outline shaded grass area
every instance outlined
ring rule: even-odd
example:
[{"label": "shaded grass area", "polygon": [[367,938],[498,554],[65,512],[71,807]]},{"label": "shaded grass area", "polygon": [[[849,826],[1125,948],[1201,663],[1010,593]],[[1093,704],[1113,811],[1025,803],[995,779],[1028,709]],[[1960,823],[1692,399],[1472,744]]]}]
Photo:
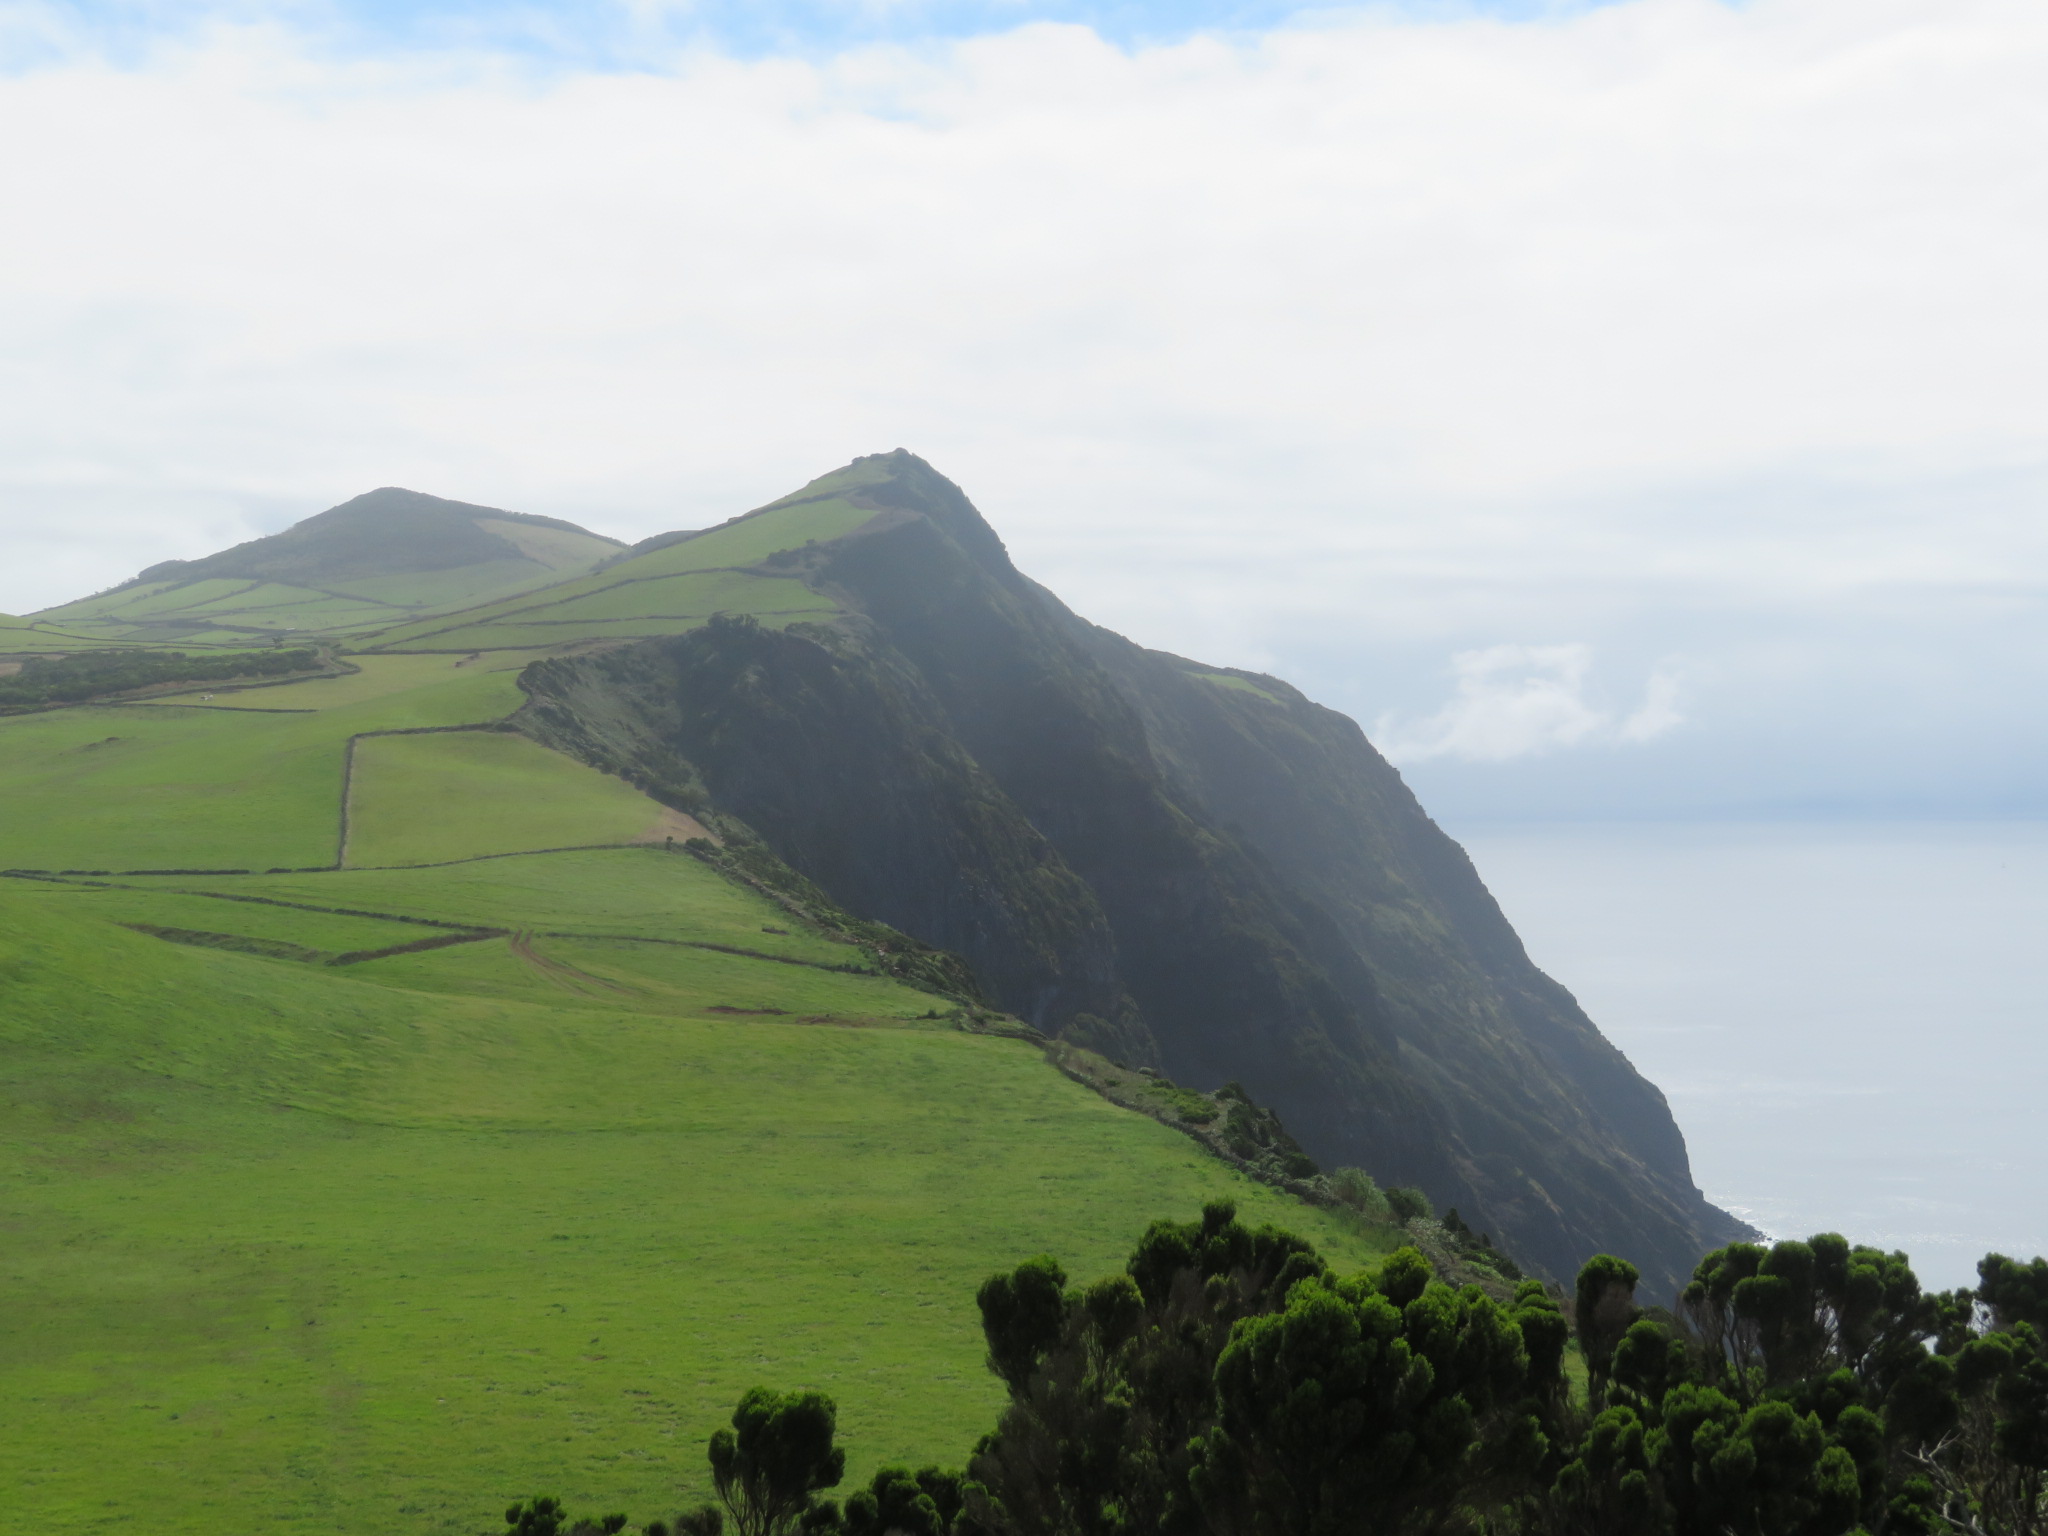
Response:
[{"label": "shaded grass area", "polygon": [[87,706],[0,719],[0,856],[8,867],[55,869],[253,868],[314,866],[331,862],[336,851],[344,744],[356,732],[487,721],[503,717],[522,702],[511,673],[473,670],[305,715],[163,704]]},{"label": "shaded grass area", "polygon": [[663,807],[632,786],[520,736],[504,732],[478,731],[363,738],[356,743],[350,793],[350,828],[345,863],[353,867],[431,864],[534,849],[631,842],[650,833],[662,819]]},{"label": "shaded grass area", "polygon": [[[1371,1242],[1224,1169],[1180,1136],[1069,1083],[1022,1043],[949,1033],[667,1019],[405,991],[334,972],[158,944],[17,896],[0,883],[0,970],[10,990],[0,1025],[0,1152],[11,1296],[0,1316],[0,1476],[21,1524],[64,1532],[146,1518],[163,1529],[476,1531],[516,1492],[546,1483],[577,1504],[655,1514],[704,1495],[702,1442],[746,1385],[818,1386],[839,1398],[855,1478],[886,1460],[959,1462],[1001,1398],[982,1368],[973,1287],[990,1270],[1051,1249],[1082,1277],[1114,1268],[1147,1221],[1222,1194],[1308,1234],[1341,1262],[1371,1257]],[[871,998],[890,984],[760,964]]]},{"label": "shaded grass area", "polygon": [[439,869],[358,869],[299,875],[144,879],[137,884],[182,887],[510,929],[714,942],[832,965],[862,962],[862,951],[807,930],[772,902],[685,855],[650,848],[576,851],[487,860]]}]

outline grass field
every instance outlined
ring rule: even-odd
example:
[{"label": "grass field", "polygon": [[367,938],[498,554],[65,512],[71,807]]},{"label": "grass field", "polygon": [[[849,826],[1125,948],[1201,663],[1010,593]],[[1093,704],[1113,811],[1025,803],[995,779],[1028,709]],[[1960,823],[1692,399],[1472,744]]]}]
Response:
[{"label": "grass field", "polygon": [[[951,1000],[910,992],[885,977],[839,974],[810,965],[766,964],[757,959],[690,947],[619,939],[564,939],[522,936],[366,962],[352,969],[351,976],[389,985],[472,996],[514,999],[554,1006],[713,1017],[722,1014],[810,1022],[918,1027],[923,1014],[953,1008]],[[842,958],[858,963],[859,953],[848,949]]]},{"label": "grass field", "polygon": [[[746,1385],[819,1386],[838,1397],[855,1477],[887,1459],[960,1461],[1000,1398],[982,1369],[972,1293],[984,1272],[1049,1248],[1081,1276],[1114,1268],[1144,1223],[1222,1193],[1312,1235],[1334,1256],[1362,1261],[1374,1251],[1315,1213],[1244,1181],[1165,1128],[1115,1108],[1056,1074],[1024,1043],[951,1033],[663,1018],[425,994],[304,967],[175,947],[96,925],[9,881],[0,890],[0,970],[11,978],[0,1158],[7,1168],[10,1306],[0,1310],[0,1471],[15,1519],[36,1530],[91,1530],[144,1518],[165,1529],[476,1532],[516,1493],[544,1484],[585,1506],[628,1507],[642,1519],[704,1493],[702,1441]],[[886,982],[800,973],[871,997]]]},{"label": "grass field", "polygon": [[46,909],[124,924],[137,924],[293,945],[329,954],[349,953],[411,943],[440,931],[414,923],[290,908],[183,893],[168,885],[148,890],[97,882],[58,883],[40,881],[10,885],[19,899],[46,902]]},{"label": "grass field", "polygon": [[688,857],[649,848],[580,851],[484,860],[438,869],[355,869],[299,875],[144,879],[138,885],[250,895],[326,907],[343,907],[454,923],[579,935],[712,942],[831,965],[859,958],[859,951],[797,925],[777,906]]},{"label": "grass field", "polygon": [[[163,703],[69,708],[0,719],[0,867],[43,869],[262,868],[316,866],[334,861],[338,838],[343,755],[348,738],[356,732],[490,721],[506,715],[521,703],[512,673],[448,667],[418,685],[324,708],[276,701],[297,690],[346,690],[354,679],[323,680],[239,696],[238,706],[260,696],[267,701],[256,708]],[[257,712],[295,708],[305,713]]]},{"label": "grass field", "polygon": [[340,635],[386,629],[434,613],[486,602],[546,585],[587,567],[604,546],[596,540],[495,520],[490,526],[511,530],[515,541],[530,545],[547,563],[507,558],[441,570],[358,580],[325,587],[225,577],[145,583],[54,608],[35,616],[39,621],[74,633],[140,644],[185,645],[249,644],[251,637],[280,631]]},{"label": "grass field", "polygon": [[[367,655],[348,658],[352,672],[294,682],[243,687],[215,684],[198,691],[211,692],[213,708],[265,711],[327,710],[455,683],[477,687],[473,678],[494,673],[500,681],[486,693],[507,712],[520,701],[512,680],[540,652],[509,652],[476,658],[438,654],[412,655]],[[191,695],[177,695],[160,702],[190,707]]]},{"label": "grass field", "polygon": [[[462,610],[386,632],[347,676],[0,718],[0,869],[215,872],[0,879],[0,1275],[0,1480],[10,1521],[33,1531],[483,1532],[512,1498],[545,1487],[582,1508],[665,1516],[706,1496],[704,1440],[747,1386],[819,1387],[837,1396],[854,1479],[886,1461],[960,1463],[1002,1399],[983,1367],[973,1290],[989,1271],[1050,1250],[1083,1279],[1117,1267],[1146,1224],[1221,1195],[1307,1234],[1338,1262],[1367,1262],[1392,1243],[1242,1178],[1184,1137],[1065,1078],[1029,1042],[961,1032],[948,1000],[875,974],[868,958],[679,849],[604,846],[663,835],[673,816],[626,784],[503,730],[375,734],[500,722],[520,707],[519,669],[561,644],[683,630],[724,609],[779,623],[831,614],[829,602],[761,560],[867,523],[859,465],[734,523],[551,588],[491,602],[487,569],[386,578],[324,593],[233,581],[141,588],[67,609],[96,639],[0,624],[0,647],[85,649],[121,635],[246,647],[245,619],[344,630],[368,613],[439,603]],[[338,965],[336,958],[454,935],[457,928],[498,930],[454,944]],[[350,741],[347,868],[335,868]]]},{"label": "grass field", "polygon": [[720,612],[751,614],[770,624],[828,617],[837,610],[795,578],[722,570],[651,576],[638,571],[637,562],[517,600],[459,615],[408,625],[365,642],[384,649],[497,650],[565,644],[582,640],[631,638],[685,632]]},{"label": "grass field", "polygon": [[665,809],[631,786],[519,736],[500,732],[475,731],[362,738],[356,743],[350,793],[350,831],[344,864],[354,867],[432,864],[527,850],[633,842],[652,835],[665,819]]},{"label": "grass field", "polygon": [[874,518],[876,512],[846,499],[864,480],[860,470],[825,477],[783,500],[724,525],[539,592],[397,627],[368,642],[380,649],[468,649],[542,645],[580,638],[621,638],[683,632],[719,611],[753,614],[772,624],[831,615],[833,607],[797,580],[748,570],[776,552],[849,535]]}]

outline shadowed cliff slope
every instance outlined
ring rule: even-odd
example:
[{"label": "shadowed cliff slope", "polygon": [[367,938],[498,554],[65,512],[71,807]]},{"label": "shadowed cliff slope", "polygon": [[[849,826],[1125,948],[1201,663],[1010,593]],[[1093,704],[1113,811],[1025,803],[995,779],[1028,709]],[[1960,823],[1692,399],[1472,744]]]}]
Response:
[{"label": "shadowed cliff slope", "polygon": [[529,727],[545,739],[743,823],[845,906],[966,956],[1002,1007],[1205,1089],[1238,1078],[1326,1165],[1359,1164],[1390,1182],[1416,1182],[1538,1266],[1565,1277],[1591,1252],[1608,1248],[1641,1264],[1654,1294],[1671,1289],[1703,1250],[1746,1230],[1700,1198],[1666,1102],[1597,1031],[1565,990],[1535,969],[1459,847],[1435,826],[1353,722],[1267,677],[1220,671],[1136,646],[1079,618],[1013,568],[999,539],[957,488],[912,454],[868,457],[816,484],[877,514],[853,534],[775,558],[841,609],[840,620],[774,632],[740,619],[530,670]]}]

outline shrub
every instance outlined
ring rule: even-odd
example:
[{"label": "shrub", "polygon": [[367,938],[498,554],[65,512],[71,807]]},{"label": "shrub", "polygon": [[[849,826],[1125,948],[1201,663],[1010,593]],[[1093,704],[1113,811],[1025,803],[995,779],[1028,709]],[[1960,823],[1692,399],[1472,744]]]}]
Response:
[{"label": "shrub", "polygon": [[1334,1170],[1326,1179],[1331,1196],[1341,1205],[1370,1218],[1387,1219],[1392,1213],[1388,1194],[1382,1191],[1372,1176],[1359,1168],[1345,1167]]},{"label": "shrub", "polygon": [[1219,1112],[1218,1106],[1206,1096],[1168,1082],[1148,1083],[1144,1091],[1178,1118],[1191,1124],[1202,1125],[1214,1122]]},{"label": "shrub", "polygon": [[1433,1213],[1428,1198],[1419,1188],[1409,1186],[1386,1190],[1385,1198],[1394,1216],[1404,1222],[1428,1218]]}]

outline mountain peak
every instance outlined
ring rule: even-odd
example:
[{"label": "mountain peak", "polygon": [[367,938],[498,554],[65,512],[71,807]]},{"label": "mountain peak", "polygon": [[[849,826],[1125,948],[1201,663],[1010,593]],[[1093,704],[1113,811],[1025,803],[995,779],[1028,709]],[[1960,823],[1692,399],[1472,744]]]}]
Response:
[{"label": "mountain peak", "polygon": [[945,530],[969,555],[996,573],[1013,579],[1016,573],[1001,538],[959,486],[918,455],[900,447],[887,452],[861,456],[769,506],[774,507],[837,496],[859,506],[922,516]]},{"label": "mountain peak", "polygon": [[372,490],[308,518],[279,533],[252,540],[197,560],[164,562],[142,571],[134,581],[189,581],[217,578],[269,581],[314,586],[504,562],[528,562],[552,570],[586,565],[621,545],[564,520],[455,501],[391,485]]}]

